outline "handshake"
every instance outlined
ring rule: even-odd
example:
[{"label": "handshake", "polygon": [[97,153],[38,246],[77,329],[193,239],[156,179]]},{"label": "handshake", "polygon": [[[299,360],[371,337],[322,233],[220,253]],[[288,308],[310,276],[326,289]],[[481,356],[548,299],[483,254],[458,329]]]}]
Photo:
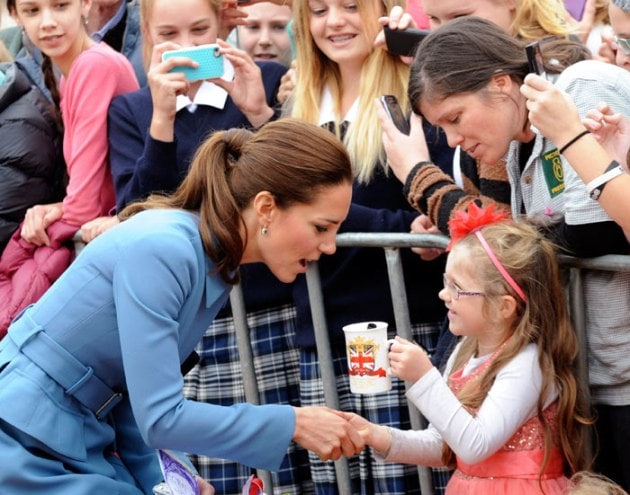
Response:
[{"label": "handshake", "polygon": [[[339,459],[342,455],[350,457],[361,452],[366,445],[372,445],[379,450],[388,451],[390,438],[384,427],[380,427],[353,413],[337,411],[326,407],[308,406],[310,407],[295,407],[296,422],[293,440],[300,445],[318,455],[323,461]],[[382,428],[385,433],[385,437],[375,445],[372,443]]]}]

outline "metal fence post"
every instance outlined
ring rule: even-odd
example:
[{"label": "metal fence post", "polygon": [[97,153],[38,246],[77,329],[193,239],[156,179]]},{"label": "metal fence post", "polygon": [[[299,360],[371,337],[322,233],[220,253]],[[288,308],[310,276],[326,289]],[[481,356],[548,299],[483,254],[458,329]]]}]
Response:
[{"label": "metal fence post", "polygon": [[[233,287],[230,293],[230,302],[234,321],[236,341],[240,359],[243,378],[245,398],[247,402],[254,404],[260,404],[260,397],[257,383],[253,356],[252,352],[243,293],[240,283]],[[257,476],[262,480],[267,493],[273,494],[273,485],[271,473],[261,469],[257,469]]]},{"label": "metal fence post", "polygon": [[[313,321],[316,344],[323,386],[326,405],[334,409],[339,409],[339,403],[336,382],[336,378],[327,327],[321,285],[317,263],[311,263],[307,270],[306,277],[309,300]],[[351,480],[348,462],[344,456],[334,462],[339,495],[351,495]]]}]

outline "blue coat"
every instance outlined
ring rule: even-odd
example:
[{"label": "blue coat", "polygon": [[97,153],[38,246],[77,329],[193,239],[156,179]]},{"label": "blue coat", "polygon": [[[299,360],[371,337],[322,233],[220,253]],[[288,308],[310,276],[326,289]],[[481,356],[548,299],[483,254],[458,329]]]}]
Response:
[{"label": "blue coat", "polygon": [[[189,355],[228,296],[230,288],[215,272],[213,263],[204,254],[198,230],[198,217],[192,213],[173,210],[156,210],[140,213],[90,243],[65,273],[38,302],[13,323],[0,349],[0,465],[12,467],[0,471],[0,487],[15,487],[10,493],[108,493],[151,493],[151,487],[161,479],[153,448],[165,448],[234,460],[255,467],[273,470],[278,469],[294,432],[295,418],[292,407],[279,405],[257,406],[242,404],[229,407],[187,401],[182,394],[181,362]],[[113,408],[97,411],[109,396],[98,393],[103,389],[121,393],[122,398]],[[88,370],[81,382],[63,383],[76,366]]]}]

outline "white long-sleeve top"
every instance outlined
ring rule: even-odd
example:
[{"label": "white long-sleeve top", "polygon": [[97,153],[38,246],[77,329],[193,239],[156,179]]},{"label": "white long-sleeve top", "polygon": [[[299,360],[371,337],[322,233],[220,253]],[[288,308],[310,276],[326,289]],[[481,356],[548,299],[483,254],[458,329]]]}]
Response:
[{"label": "white long-sleeve top", "polygon": [[[391,429],[392,441],[387,457],[376,456],[385,461],[433,466],[441,466],[442,447],[444,440],[461,460],[470,464],[482,461],[499,450],[527,420],[536,415],[536,407],[542,384],[542,376],[535,344],[530,344],[499,371],[493,384],[477,413],[473,415],[465,409],[447,385],[447,379],[456,354],[460,349],[459,345],[449,360],[444,377],[434,368],[411,387],[406,395],[431,424],[423,431]],[[464,375],[471,373],[490,356],[471,359],[464,369]],[[544,407],[556,400],[557,392],[553,389]]]}]

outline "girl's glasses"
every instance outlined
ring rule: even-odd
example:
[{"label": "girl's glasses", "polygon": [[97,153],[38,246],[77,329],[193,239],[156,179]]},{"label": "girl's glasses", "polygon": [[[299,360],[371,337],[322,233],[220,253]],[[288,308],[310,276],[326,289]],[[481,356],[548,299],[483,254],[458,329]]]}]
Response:
[{"label": "girl's glasses", "polygon": [[477,292],[465,291],[461,290],[453,283],[447,279],[446,274],[443,274],[443,285],[445,289],[449,292],[451,299],[457,300],[462,296],[484,296],[487,295],[483,292]]},{"label": "girl's glasses", "polygon": [[614,40],[618,47],[618,48],[622,50],[625,55],[629,55],[630,57],[630,38],[623,38],[616,36],[614,36]]}]

